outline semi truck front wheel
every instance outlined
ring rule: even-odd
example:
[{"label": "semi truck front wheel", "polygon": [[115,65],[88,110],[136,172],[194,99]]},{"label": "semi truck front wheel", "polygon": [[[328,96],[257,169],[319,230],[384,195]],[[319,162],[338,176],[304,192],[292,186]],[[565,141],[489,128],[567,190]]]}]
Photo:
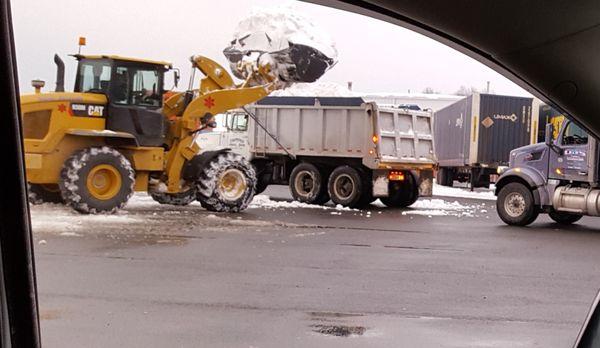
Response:
[{"label": "semi truck front wheel", "polygon": [[528,187],[521,183],[517,182],[513,182],[506,185],[500,190],[496,204],[499,217],[508,225],[525,226],[533,223],[539,214],[539,211],[535,205],[532,192]]}]

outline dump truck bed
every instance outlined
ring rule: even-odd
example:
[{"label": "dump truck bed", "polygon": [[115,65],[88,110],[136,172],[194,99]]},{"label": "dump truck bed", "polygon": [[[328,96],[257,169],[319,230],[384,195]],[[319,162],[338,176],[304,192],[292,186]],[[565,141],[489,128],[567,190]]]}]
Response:
[{"label": "dump truck bed", "polygon": [[281,146],[255,122],[251,119],[249,123],[249,136],[250,152],[257,157],[275,155],[309,156],[359,158],[369,168],[417,166],[431,166],[435,163],[433,144],[431,114],[427,112],[393,108],[383,108],[374,103],[368,103],[360,98],[316,97],[267,97],[250,107],[250,111],[254,113],[261,124],[272,135],[277,138]]}]

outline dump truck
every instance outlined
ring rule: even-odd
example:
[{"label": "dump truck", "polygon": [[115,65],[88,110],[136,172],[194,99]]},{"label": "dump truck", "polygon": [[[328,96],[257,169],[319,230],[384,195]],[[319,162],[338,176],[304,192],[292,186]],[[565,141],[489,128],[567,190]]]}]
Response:
[{"label": "dump truck", "polygon": [[405,207],[411,205],[421,196],[431,196],[435,159],[433,151],[432,120],[430,112],[385,107],[379,107],[376,103],[366,102],[361,98],[323,97],[267,97],[242,109],[224,115],[228,131],[203,134],[197,139],[204,148],[229,148],[248,157],[257,171],[257,192],[261,192],[270,184],[288,185],[293,198],[298,201],[311,204],[324,204],[330,200],[334,203],[349,207],[360,207],[368,204],[379,198],[386,205],[392,207]]},{"label": "dump truck", "polygon": [[585,215],[592,216],[600,216],[600,183],[599,179],[600,163],[598,140],[588,134],[575,122],[565,119],[558,131],[558,138],[553,140],[554,124],[550,123],[545,126],[545,142],[517,148],[510,152],[510,164],[502,173],[496,185],[497,211],[501,219],[508,225],[524,226],[533,223],[540,213],[548,214],[551,219],[560,224],[572,224]]},{"label": "dump truck", "polygon": [[[31,203],[56,202],[66,204],[82,213],[113,212],[123,207],[135,191],[146,191],[158,202],[164,204],[185,205],[197,199],[208,210],[223,212],[235,212],[245,209],[253,197],[256,179],[254,168],[245,158],[229,150],[202,151],[195,139],[206,126],[212,115],[238,108],[267,96],[270,92],[296,82],[313,81],[325,72],[328,63],[316,58],[308,60],[302,58],[301,52],[315,53],[305,46],[302,51],[294,50],[294,57],[286,57],[286,52],[278,52],[276,57],[259,62],[241,59],[247,53],[242,51],[228,52],[235,75],[245,79],[237,85],[229,73],[213,60],[199,55],[191,57],[192,72],[187,91],[172,94],[164,101],[163,81],[167,72],[175,71],[174,79],[179,80],[177,72],[169,62],[109,55],[75,55],[78,63],[74,92],[64,92],[64,62],[56,55],[57,71],[56,91],[42,93],[43,81],[32,81],[36,93],[21,96],[26,172]],[[197,69],[205,75],[195,88],[194,74]],[[268,57],[270,53],[264,52],[261,57]],[[316,63],[319,69],[311,68]]]},{"label": "dump truck", "polygon": [[499,167],[508,165],[510,151],[517,147],[537,142],[537,136],[539,105],[539,100],[532,98],[473,93],[469,96],[435,112],[434,117],[434,133],[436,141],[435,151],[439,166],[437,173],[437,183],[446,186],[452,186],[455,180],[470,183],[471,188],[480,187],[489,187],[492,175],[496,175]]}]

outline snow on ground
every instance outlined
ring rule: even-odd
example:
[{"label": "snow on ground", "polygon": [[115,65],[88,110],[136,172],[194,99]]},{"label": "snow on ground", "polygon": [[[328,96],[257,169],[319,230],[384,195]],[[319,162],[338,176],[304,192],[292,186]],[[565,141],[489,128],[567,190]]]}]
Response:
[{"label": "snow on ground", "polygon": [[451,197],[464,198],[468,198],[486,200],[490,200],[495,201],[496,197],[494,194],[495,187],[491,184],[490,189],[484,189],[480,188],[470,191],[470,188],[464,187],[448,187],[440,185],[434,182],[433,191],[433,195],[436,196]]},{"label": "snow on ground", "polygon": [[43,203],[45,204],[31,206],[31,215],[32,231],[37,232],[59,231],[62,236],[77,236],[76,231],[83,229],[89,229],[89,223],[97,225],[108,224],[125,224],[143,221],[139,218],[128,215],[124,210],[116,214],[82,214],[75,211],[71,208],[61,204]]},{"label": "snow on ground", "polygon": [[270,209],[293,208],[300,208],[319,209],[324,210],[347,211],[359,211],[359,209],[355,209],[341,206],[342,205],[336,205],[335,207],[304,203],[296,201],[279,201],[271,200],[268,195],[256,195],[251,203],[250,202],[249,208],[265,208]]},{"label": "snow on ground", "polygon": [[[479,214],[487,213],[487,211],[485,203],[463,204],[457,201],[449,201],[442,199],[420,199],[401,213],[404,215],[421,215],[430,217],[437,216],[475,217],[479,217]],[[386,207],[380,200],[376,200],[373,205],[384,208]]]}]

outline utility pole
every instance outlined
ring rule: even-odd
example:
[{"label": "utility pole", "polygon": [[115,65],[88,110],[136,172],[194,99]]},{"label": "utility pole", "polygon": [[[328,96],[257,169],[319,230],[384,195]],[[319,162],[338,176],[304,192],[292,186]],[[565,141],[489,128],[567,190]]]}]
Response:
[{"label": "utility pole", "polygon": [[490,81],[487,81],[486,93],[489,94],[490,92]]}]

